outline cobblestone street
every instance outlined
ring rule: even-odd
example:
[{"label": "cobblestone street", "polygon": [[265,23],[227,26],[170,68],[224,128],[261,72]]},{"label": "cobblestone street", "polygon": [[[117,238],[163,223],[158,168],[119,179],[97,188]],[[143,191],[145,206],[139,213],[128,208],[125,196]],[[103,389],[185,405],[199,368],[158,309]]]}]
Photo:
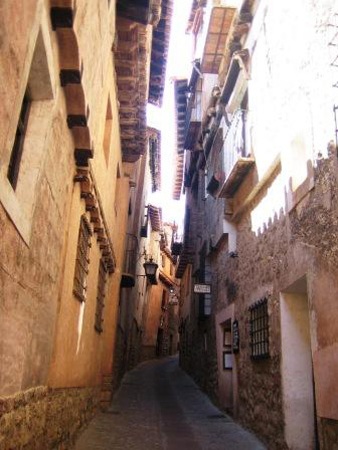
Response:
[{"label": "cobblestone street", "polygon": [[76,450],[105,450],[112,449],[145,450],[153,449],[178,450],[182,449],[191,450],[262,450],[266,448],[251,434],[235,423],[212,404],[193,381],[178,366],[178,361],[176,357],[171,357],[164,360],[154,360],[140,365],[124,377],[121,387],[114,397],[111,407],[106,413],[99,413],[82,434],[76,445]]}]

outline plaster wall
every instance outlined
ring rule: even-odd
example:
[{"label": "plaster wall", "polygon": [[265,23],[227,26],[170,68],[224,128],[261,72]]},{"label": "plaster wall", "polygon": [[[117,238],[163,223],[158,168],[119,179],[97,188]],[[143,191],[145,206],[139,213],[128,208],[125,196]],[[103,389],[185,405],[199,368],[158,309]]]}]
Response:
[{"label": "plaster wall", "polygon": [[161,307],[162,294],[164,287],[161,282],[157,285],[150,286],[150,292],[149,292],[146,316],[146,320],[144,328],[143,345],[148,346],[153,346],[155,349],[158,329],[160,325],[160,317],[162,312]]},{"label": "plaster wall", "polygon": [[[78,40],[80,55],[85,68],[82,81],[89,113],[88,124],[92,133],[94,157],[89,163],[91,175],[95,184],[96,193],[107,231],[110,237],[116,261],[114,273],[108,276],[106,285],[105,304],[103,312],[103,330],[100,334],[94,329],[98,278],[99,262],[102,255],[95,233],[93,233],[89,268],[87,297],[85,302],[79,302],[72,293],[80,216],[86,211],[85,203],[81,198],[79,187],[75,186],[72,194],[70,218],[64,257],[64,266],[63,279],[59,302],[58,320],[55,332],[55,346],[52,365],[49,374],[49,381],[52,386],[93,386],[101,384],[103,378],[111,375],[113,366],[120,283],[123,262],[128,212],[129,196],[129,175],[123,168],[120,140],[116,81],[111,48],[114,37],[114,8],[111,3],[108,11],[107,4],[100,3],[98,10],[92,3],[82,1],[77,6],[74,27]],[[104,142],[106,126],[111,127],[110,142]],[[110,109],[108,118],[106,108]],[[112,122],[107,125],[107,118]],[[72,365],[76,362],[76,368]]]},{"label": "plaster wall", "polygon": [[[262,179],[276,159],[281,158],[282,172],[280,177],[270,189],[270,200],[266,199],[257,206],[255,225],[255,231],[281,210],[290,209],[290,198],[285,198],[288,191],[294,192],[308,179],[308,190],[313,186],[313,169],[312,165],[319,155],[327,156],[327,147],[330,140],[334,139],[334,118],[332,112],[334,101],[334,90],[332,86],[332,70],[329,46],[332,31],[329,25],[332,21],[334,2],[326,2],[326,6],[314,7],[311,2],[301,3],[296,1],[290,14],[289,5],[281,4],[268,5],[263,1],[258,8],[263,11],[255,16],[251,32],[247,40],[247,44],[251,50],[250,79],[248,85],[252,151],[255,158],[255,165],[258,181]],[[295,31],[285,36],[284,32],[286,24]],[[273,116],[274,120],[267,120]]]},{"label": "plaster wall", "polygon": [[[18,5],[6,0],[1,5],[2,50],[0,63],[2,68],[0,85],[2,102],[0,126],[1,151],[0,202],[0,216],[2,235],[0,247],[0,308],[2,312],[0,322],[1,337],[0,350],[0,390],[2,395],[8,395],[24,389],[46,383],[53,342],[53,330],[56,313],[58,290],[61,273],[61,259],[65,228],[69,211],[67,203],[72,187],[72,171],[73,157],[72,140],[66,125],[64,101],[57,83],[56,70],[57,55],[55,42],[49,26],[49,10],[41,0]],[[28,126],[29,137],[22,161],[22,171],[19,175],[17,190],[13,189],[7,178],[7,169],[23,95],[30,75],[36,44],[41,37],[45,54],[42,62],[50,77],[49,82],[51,98],[47,100],[33,99],[33,108]]]}]

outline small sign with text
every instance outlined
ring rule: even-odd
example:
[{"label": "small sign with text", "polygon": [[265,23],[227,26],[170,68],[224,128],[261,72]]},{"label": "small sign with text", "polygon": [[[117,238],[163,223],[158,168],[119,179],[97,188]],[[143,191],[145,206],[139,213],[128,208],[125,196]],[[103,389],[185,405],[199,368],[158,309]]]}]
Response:
[{"label": "small sign with text", "polygon": [[194,293],[206,294],[210,294],[211,292],[211,285],[209,284],[195,284],[194,287]]}]

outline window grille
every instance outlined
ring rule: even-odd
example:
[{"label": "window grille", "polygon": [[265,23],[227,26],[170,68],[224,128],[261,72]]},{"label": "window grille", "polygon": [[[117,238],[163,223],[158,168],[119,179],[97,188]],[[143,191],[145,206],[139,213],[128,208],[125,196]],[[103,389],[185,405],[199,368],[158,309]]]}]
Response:
[{"label": "window grille", "polygon": [[101,259],[100,261],[98,278],[97,297],[96,309],[95,322],[95,329],[99,332],[103,331],[102,323],[103,325],[103,317],[104,303],[106,287],[107,275],[107,270],[104,261]]},{"label": "window grille", "polygon": [[89,263],[89,250],[91,245],[90,242],[91,234],[92,234],[89,223],[84,214],[81,218],[79,231],[76,260],[74,280],[73,293],[81,302],[85,300],[87,287],[87,278]]},{"label": "window grille", "polygon": [[14,190],[16,188],[22,155],[23,149],[23,145],[27,127],[29,113],[31,102],[26,92],[24,96],[22,104],[18,122],[13,146],[11,154],[7,173],[7,177]]},{"label": "window grille", "polygon": [[267,300],[268,299],[264,298],[254,304],[249,308],[250,314],[250,319],[251,357],[254,359],[263,359],[269,357],[269,334],[268,311],[268,307]]}]

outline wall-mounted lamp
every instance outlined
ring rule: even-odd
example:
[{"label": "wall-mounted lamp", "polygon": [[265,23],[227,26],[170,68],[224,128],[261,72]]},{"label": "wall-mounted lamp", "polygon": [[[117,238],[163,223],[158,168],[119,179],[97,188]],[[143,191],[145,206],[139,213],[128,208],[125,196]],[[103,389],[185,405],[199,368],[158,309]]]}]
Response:
[{"label": "wall-mounted lamp", "polygon": [[156,274],[158,266],[158,264],[154,262],[152,257],[150,257],[148,261],[147,259],[143,265],[143,266],[145,270],[145,275],[150,283],[154,285],[157,284],[157,279]]},{"label": "wall-mounted lamp", "polygon": [[143,256],[145,261],[143,265],[145,272],[145,274],[138,274],[135,276],[140,277],[146,277],[149,282],[149,283],[153,285],[158,284],[157,279],[156,273],[157,273],[158,264],[154,261],[152,256],[148,256],[145,249],[144,250],[141,256]]}]

